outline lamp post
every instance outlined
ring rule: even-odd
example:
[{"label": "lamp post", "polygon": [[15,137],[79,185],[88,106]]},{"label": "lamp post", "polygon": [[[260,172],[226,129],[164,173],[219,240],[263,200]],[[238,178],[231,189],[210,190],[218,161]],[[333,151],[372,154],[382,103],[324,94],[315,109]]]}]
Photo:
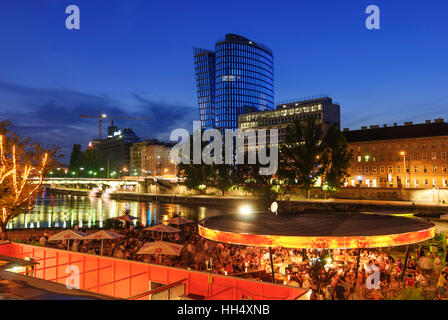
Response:
[{"label": "lamp post", "polygon": [[[406,155],[406,152],[405,151],[401,151],[400,153],[403,157],[403,163],[405,172],[404,173],[405,175],[404,176],[406,180],[406,175],[407,171],[405,159]],[[408,179],[409,181],[409,187],[411,186],[410,173],[410,169],[411,171],[410,165],[409,165]],[[410,160],[409,158],[409,164],[410,164]]]}]

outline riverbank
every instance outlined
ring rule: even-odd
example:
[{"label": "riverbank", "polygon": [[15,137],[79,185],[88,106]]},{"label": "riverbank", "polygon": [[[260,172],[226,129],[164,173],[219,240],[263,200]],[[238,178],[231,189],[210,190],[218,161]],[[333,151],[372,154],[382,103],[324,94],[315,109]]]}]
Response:
[{"label": "riverbank", "polygon": [[[438,218],[442,215],[448,214],[448,204],[441,204],[419,203],[408,201],[373,200],[331,199],[326,200],[320,199],[291,199],[289,200],[279,201],[279,212],[286,212],[312,210],[325,210],[337,212],[378,212],[393,213],[412,214],[424,217]],[[203,195],[181,196],[173,194],[159,194],[124,192],[117,192],[105,194],[88,190],[71,189],[61,188],[52,188],[48,187],[47,191],[54,193],[81,196],[106,197],[118,201],[123,200],[168,203],[190,205],[215,206],[225,207],[232,210],[236,210],[243,205],[247,205],[257,208],[257,200],[249,197],[240,197],[218,196]]]}]

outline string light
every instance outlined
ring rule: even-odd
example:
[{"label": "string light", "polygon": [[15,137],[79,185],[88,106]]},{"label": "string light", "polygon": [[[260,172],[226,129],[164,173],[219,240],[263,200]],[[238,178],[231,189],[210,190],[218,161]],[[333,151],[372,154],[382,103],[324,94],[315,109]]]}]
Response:
[{"label": "string light", "polygon": [[5,136],[0,134],[0,187],[4,184],[6,179],[9,178],[12,183],[13,193],[10,207],[4,205],[1,209],[1,221],[3,225],[6,225],[9,220],[17,215],[14,209],[27,204],[39,189],[43,182],[43,173],[48,164],[48,153],[44,153],[38,170],[39,177],[38,181],[31,189],[27,188],[33,185],[29,181],[31,171],[37,169],[32,166],[32,159],[22,158],[18,161],[18,150],[15,144],[11,144],[11,158],[7,158],[5,148]]}]

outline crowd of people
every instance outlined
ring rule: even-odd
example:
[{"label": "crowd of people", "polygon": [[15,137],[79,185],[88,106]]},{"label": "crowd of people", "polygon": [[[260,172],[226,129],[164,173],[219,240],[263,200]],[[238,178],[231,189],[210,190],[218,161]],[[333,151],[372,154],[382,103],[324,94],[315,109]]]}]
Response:
[{"label": "crowd of people", "polygon": [[[240,276],[265,281],[272,281],[272,265],[276,282],[299,287],[312,289],[311,299],[327,300],[368,299],[376,300],[396,298],[403,287],[422,288],[427,297],[442,299],[447,298],[447,275],[446,258],[433,253],[429,254],[420,249],[411,252],[404,272],[404,258],[394,258],[389,248],[362,250],[358,265],[358,250],[337,250],[316,249],[312,250],[277,248],[272,249],[272,264],[270,258],[269,249],[260,247],[249,247],[217,242],[205,239],[198,234],[196,224],[187,224],[179,227],[182,232],[172,233],[162,233],[134,228],[109,230],[125,236],[117,239],[104,241],[103,254],[113,257],[200,271],[206,271],[219,274]],[[137,253],[144,243],[159,240],[185,245],[179,256],[141,255]],[[64,242],[47,241],[56,231],[48,231],[32,233],[25,241],[62,249],[67,247]],[[100,240],[74,240],[70,250],[91,254],[100,254]]]}]

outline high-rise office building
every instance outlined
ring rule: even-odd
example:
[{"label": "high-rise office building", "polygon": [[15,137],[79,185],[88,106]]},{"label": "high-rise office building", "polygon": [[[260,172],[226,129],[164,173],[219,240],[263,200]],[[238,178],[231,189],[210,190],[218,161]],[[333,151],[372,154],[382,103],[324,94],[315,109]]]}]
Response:
[{"label": "high-rise office building", "polygon": [[194,55],[195,70],[201,125],[202,129],[216,128],[221,130],[238,128],[238,116],[245,113],[274,109],[274,101],[273,55],[271,50],[264,46],[241,36],[233,34],[227,34],[224,40],[217,41],[214,51],[205,49],[194,48]]}]

